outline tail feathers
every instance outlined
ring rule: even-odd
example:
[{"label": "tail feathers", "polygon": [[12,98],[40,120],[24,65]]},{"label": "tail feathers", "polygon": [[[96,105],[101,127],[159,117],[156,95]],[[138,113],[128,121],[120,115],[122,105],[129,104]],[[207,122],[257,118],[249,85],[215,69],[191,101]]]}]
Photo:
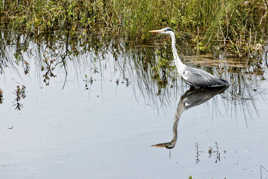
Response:
[{"label": "tail feathers", "polygon": [[229,85],[228,81],[227,81],[223,79],[219,79],[215,81],[214,82],[214,83],[207,87],[229,87]]},{"label": "tail feathers", "polygon": [[229,86],[229,82],[223,79],[218,79],[221,81],[222,85],[227,86]]}]

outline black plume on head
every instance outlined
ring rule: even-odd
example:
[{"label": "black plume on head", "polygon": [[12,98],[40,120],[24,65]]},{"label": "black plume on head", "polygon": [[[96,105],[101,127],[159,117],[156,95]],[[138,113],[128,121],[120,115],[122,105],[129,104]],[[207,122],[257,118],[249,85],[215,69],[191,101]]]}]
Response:
[{"label": "black plume on head", "polygon": [[173,33],[173,30],[169,27],[168,27],[164,30],[167,31],[172,31]]}]

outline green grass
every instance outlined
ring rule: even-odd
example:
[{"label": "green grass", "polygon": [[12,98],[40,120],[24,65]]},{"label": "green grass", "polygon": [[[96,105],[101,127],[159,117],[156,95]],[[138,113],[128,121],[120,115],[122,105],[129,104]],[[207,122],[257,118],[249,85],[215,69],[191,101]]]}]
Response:
[{"label": "green grass", "polygon": [[253,0],[249,1],[241,0],[175,0],[169,0],[165,1],[161,0],[101,0],[21,0],[11,1],[3,0],[0,4],[0,13],[1,27],[21,31],[35,35],[52,32],[56,30],[67,30],[72,34],[78,33],[82,36],[92,32],[102,34],[111,34],[114,36],[122,36],[139,43],[143,43],[151,38],[148,32],[150,29],[161,28],[167,26],[174,28],[177,32],[177,38],[183,41],[188,41],[197,53],[208,53],[216,49],[224,50],[237,56],[254,56],[260,49],[268,30],[268,18],[267,12],[268,4],[267,0]]}]

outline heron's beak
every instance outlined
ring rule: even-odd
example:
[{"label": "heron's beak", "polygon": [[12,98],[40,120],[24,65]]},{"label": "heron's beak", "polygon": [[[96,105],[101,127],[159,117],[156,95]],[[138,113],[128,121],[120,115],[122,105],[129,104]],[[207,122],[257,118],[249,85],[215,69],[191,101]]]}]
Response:
[{"label": "heron's beak", "polygon": [[152,30],[148,32],[155,33],[159,33],[163,31],[160,30]]}]

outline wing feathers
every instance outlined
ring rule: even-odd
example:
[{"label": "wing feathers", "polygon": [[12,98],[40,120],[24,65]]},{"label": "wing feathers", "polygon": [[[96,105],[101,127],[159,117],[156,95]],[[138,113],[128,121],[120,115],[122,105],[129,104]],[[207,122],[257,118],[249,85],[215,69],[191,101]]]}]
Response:
[{"label": "wing feathers", "polygon": [[228,82],[222,79],[216,77],[205,71],[189,67],[187,67],[184,71],[182,76],[186,83],[196,88],[207,88],[218,87],[229,86]]}]

